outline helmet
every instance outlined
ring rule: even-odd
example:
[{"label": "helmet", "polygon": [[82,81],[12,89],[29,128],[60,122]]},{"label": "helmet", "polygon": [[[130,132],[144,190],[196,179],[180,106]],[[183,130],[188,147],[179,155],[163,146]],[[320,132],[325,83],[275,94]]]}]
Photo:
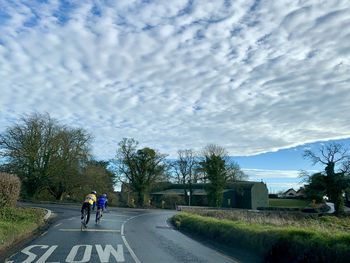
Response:
[{"label": "helmet", "polygon": [[106,197],[107,197],[107,194],[104,194],[101,196]]},{"label": "helmet", "polygon": [[92,191],[91,193],[96,195],[98,193],[96,191]]}]

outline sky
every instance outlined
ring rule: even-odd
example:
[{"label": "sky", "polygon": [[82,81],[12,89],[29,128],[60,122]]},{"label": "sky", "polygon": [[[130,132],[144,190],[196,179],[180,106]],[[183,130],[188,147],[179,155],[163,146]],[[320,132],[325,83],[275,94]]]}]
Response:
[{"label": "sky", "polygon": [[224,146],[253,180],[265,180],[271,190],[295,187],[299,169],[313,170],[305,160],[300,160],[303,147],[318,147],[322,142],[338,140],[349,142],[350,134],[350,6],[349,0],[265,0],[212,0],[190,0],[154,1],[150,0],[70,1],[18,1],[0,0],[0,133],[25,114],[46,112],[64,124],[84,128],[94,136],[93,153],[98,160],[114,158],[118,142],[124,137],[132,137],[139,141],[141,146],[153,147],[174,157],[179,149],[191,148],[198,151],[210,142]]}]

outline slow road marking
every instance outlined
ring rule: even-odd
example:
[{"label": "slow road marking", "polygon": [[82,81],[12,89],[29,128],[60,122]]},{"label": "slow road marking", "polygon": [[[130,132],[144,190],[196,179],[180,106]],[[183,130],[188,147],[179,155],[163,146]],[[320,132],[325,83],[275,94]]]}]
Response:
[{"label": "slow road marking", "polygon": [[[25,248],[20,252],[27,257],[20,262],[24,263],[33,263],[31,262],[40,263],[59,263],[63,262],[68,263],[79,263],[90,262],[92,253],[95,247],[100,263],[117,262],[125,262],[124,252],[122,244],[118,244],[116,248],[111,245],[107,245],[103,246],[98,244],[94,245],[81,245],[76,245],[71,248],[69,252],[65,258],[64,257],[61,259],[66,261],[53,261],[49,259],[53,254],[58,247],[57,245],[50,246],[46,245],[32,245]],[[10,261],[6,261],[6,263],[13,263],[17,262],[12,260]],[[41,253],[44,252],[44,254]]]}]

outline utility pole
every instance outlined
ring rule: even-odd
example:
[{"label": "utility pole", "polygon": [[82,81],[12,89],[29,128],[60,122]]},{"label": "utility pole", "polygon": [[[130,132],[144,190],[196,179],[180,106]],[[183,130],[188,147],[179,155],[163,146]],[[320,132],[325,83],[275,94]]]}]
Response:
[{"label": "utility pole", "polygon": [[191,192],[189,191],[187,191],[187,194],[189,198],[189,204],[187,205],[191,206]]}]

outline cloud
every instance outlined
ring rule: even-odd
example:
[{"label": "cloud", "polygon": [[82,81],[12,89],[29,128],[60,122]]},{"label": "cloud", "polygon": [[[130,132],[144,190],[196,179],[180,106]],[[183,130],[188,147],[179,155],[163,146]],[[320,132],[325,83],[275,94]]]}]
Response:
[{"label": "cloud", "polygon": [[247,155],[276,150],[310,142],[350,137],[349,104],[350,48],[349,1],[234,1],[173,1],[169,4],[162,1],[82,1],[78,3],[68,1],[0,2],[0,106],[0,127],[6,127],[21,114],[36,111],[49,113],[66,124],[85,128],[95,135],[94,154],[101,158],[113,157],[119,140],[123,137],[134,137],[143,144],[173,155],[180,148],[200,148],[209,143],[216,143],[226,147],[232,155]]},{"label": "cloud", "polygon": [[251,179],[260,180],[258,179],[277,178],[283,178],[285,179],[290,178],[294,179],[299,178],[300,172],[301,171],[293,170],[277,170],[249,169],[242,169],[250,178]]},{"label": "cloud", "polygon": [[[275,193],[279,191],[284,191],[290,188],[294,188],[296,190],[303,186],[305,183],[300,176],[301,171],[295,170],[279,170],[257,169],[242,169],[245,174],[248,175],[248,180],[251,181],[259,181],[257,182],[263,181],[267,186],[269,190],[269,193]],[[316,171],[310,170],[307,172],[312,173]]]}]

